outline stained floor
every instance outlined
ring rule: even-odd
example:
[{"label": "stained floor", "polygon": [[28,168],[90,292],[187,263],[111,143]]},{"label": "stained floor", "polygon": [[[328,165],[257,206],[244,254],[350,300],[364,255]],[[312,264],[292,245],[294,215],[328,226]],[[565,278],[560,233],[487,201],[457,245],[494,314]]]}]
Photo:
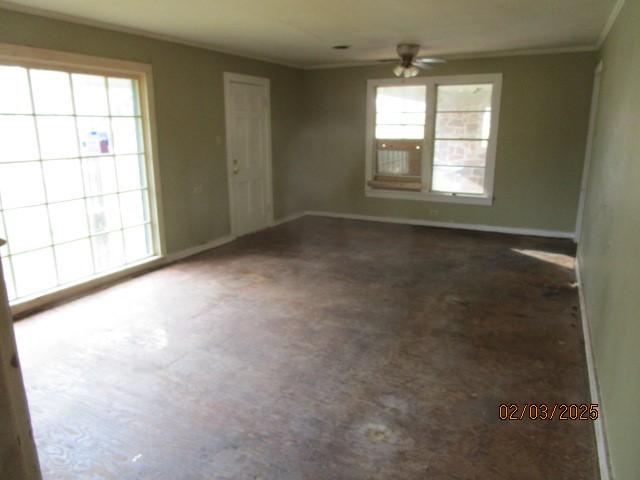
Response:
[{"label": "stained floor", "polygon": [[500,403],[586,403],[589,397],[573,265],[574,245],[568,241],[312,217],[307,216],[16,322],[16,330],[44,479],[256,480],[321,479],[519,479],[596,479],[593,427],[590,421],[503,421],[498,418]]}]

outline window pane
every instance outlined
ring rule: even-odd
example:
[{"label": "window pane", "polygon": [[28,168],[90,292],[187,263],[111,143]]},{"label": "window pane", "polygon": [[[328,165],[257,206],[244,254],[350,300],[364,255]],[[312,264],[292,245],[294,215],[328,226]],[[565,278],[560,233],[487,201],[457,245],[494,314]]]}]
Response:
[{"label": "window pane", "polygon": [[485,168],[461,167],[453,167],[435,166],[433,170],[433,190],[440,192],[462,193],[473,194],[480,194],[484,193],[484,180]]},{"label": "window pane", "polygon": [[420,86],[406,86],[378,87],[376,94],[376,112],[426,112],[426,86],[422,85]]},{"label": "window pane", "polygon": [[92,237],[93,250],[96,272],[100,272],[120,266],[124,264],[124,258],[123,239],[121,230],[110,233]]},{"label": "window pane", "polygon": [[34,118],[30,116],[22,116],[12,115],[10,116],[0,116],[0,162],[6,161],[10,162],[28,160],[38,160],[38,153]]},{"label": "window pane", "polygon": [[115,165],[113,157],[96,157],[83,159],[83,164],[85,183],[85,191],[86,195],[98,195],[115,192],[117,189]]},{"label": "window pane", "polygon": [[107,195],[109,196],[94,197],[87,199],[87,205],[89,216],[90,230],[92,234],[105,232],[121,228],[121,223],[118,199],[118,195]]},{"label": "window pane", "polygon": [[83,197],[84,193],[82,181],[82,172],[79,159],[73,159],[69,160],[51,160],[43,162],[43,167],[48,202],[55,202]]},{"label": "window pane", "polygon": [[377,139],[424,139],[424,126],[420,125],[377,125],[375,135]]},{"label": "window pane", "polygon": [[150,232],[147,226],[141,226],[124,230],[125,250],[127,263],[145,258],[151,255],[151,237]]},{"label": "window pane", "polygon": [[12,255],[16,253],[39,248],[51,244],[49,220],[48,219],[46,206],[39,206],[5,211],[4,215],[10,251]]},{"label": "window pane", "polygon": [[419,113],[405,112],[389,112],[387,113],[377,113],[376,118],[376,124],[396,124],[425,125],[425,116],[424,112]]},{"label": "window pane", "polygon": [[54,258],[52,248],[46,248],[18,255],[12,256],[12,260],[18,298],[28,295],[41,292],[57,285]]},{"label": "window pane", "polygon": [[112,127],[115,145],[115,152],[118,154],[139,153],[144,151],[143,145],[140,133],[139,124],[138,120],[135,118],[112,118]]},{"label": "window pane", "polygon": [[2,264],[4,279],[9,300],[12,300],[16,295],[15,291],[15,287],[13,283],[13,280],[11,264],[8,258],[3,257],[2,258]]},{"label": "window pane", "polygon": [[107,100],[107,94],[105,77],[92,75],[78,74],[72,74],[73,87],[76,115],[109,115]]},{"label": "window pane", "polygon": [[456,85],[438,86],[437,91],[437,111],[491,111],[492,84],[479,84],[477,85]]},{"label": "window pane", "polygon": [[43,159],[52,159],[73,158],[78,156],[78,148],[75,121],[73,117],[37,117],[38,131],[42,156]]},{"label": "window pane", "polygon": [[64,242],[88,236],[87,218],[84,200],[76,200],[74,201],[52,204],[49,207],[49,212],[54,243]]},{"label": "window pane", "polygon": [[138,191],[125,193],[120,195],[120,201],[123,225],[124,227],[142,224],[148,221],[148,210],[146,190]]},{"label": "window pane", "polygon": [[116,157],[116,161],[118,184],[118,188],[122,191],[142,188],[146,186],[145,170],[144,163],[144,157],[136,155],[128,155],[126,156],[120,156]]},{"label": "window pane", "polygon": [[36,113],[41,114],[53,114],[64,115],[73,114],[73,106],[71,96],[71,92],[69,74],[64,72],[30,69],[31,82]]},{"label": "window pane", "polygon": [[93,273],[93,265],[91,251],[91,244],[88,238],[83,240],[67,243],[55,247],[56,262],[58,271],[58,278],[60,283],[66,283],[89,276]]},{"label": "window pane", "polygon": [[436,123],[436,138],[445,139],[488,139],[490,134],[491,116],[490,112],[483,113],[471,112],[448,112],[437,114]]},{"label": "window pane", "polygon": [[477,141],[436,140],[434,152],[434,165],[451,166],[485,166],[488,142],[483,140]]},{"label": "window pane", "polygon": [[112,153],[112,145],[110,131],[109,119],[102,117],[78,117],[77,120],[81,154],[84,156],[91,156],[102,155]]},{"label": "window pane", "polygon": [[108,78],[109,92],[109,96],[111,115],[121,115],[128,116],[139,115],[136,99],[134,81],[130,79],[116,78]]},{"label": "window pane", "polygon": [[0,113],[11,113],[15,114],[24,113],[32,113],[32,111],[27,72],[26,68],[11,66],[0,66]]},{"label": "window pane", "polygon": [[44,199],[45,201],[41,167],[39,162],[30,162],[26,163],[6,164],[0,164],[0,197],[2,201],[2,206],[4,209],[13,208],[44,203]]}]

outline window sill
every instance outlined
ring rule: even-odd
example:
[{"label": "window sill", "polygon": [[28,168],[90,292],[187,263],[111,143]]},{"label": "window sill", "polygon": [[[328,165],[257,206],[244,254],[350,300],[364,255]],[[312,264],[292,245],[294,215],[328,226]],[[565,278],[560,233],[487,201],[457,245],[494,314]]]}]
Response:
[{"label": "window sill", "polygon": [[494,203],[492,197],[470,195],[461,195],[430,193],[415,191],[404,191],[373,188],[367,184],[365,191],[365,197],[409,200],[431,202],[462,204],[485,206],[490,206]]},{"label": "window sill", "polygon": [[44,292],[12,300],[10,304],[11,311],[14,316],[21,316],[46,306],[69,299],[73,296],[94,290],[102,286],[153,268],[161,265],[164,258],[166,258],[161,255],[156,254],[151,256],[129,264],[125,264],[123,267],[105,271],[93,276],[70,283],[52,288]]},{"label": "window sill", "polygon": [[371,180],[368,182],[368,186],[375,190],[380,190],[402,192],[412,192],[419,193],[422,189],[422,182],[411,182],[395,180],[391,181],[379,180]]}]

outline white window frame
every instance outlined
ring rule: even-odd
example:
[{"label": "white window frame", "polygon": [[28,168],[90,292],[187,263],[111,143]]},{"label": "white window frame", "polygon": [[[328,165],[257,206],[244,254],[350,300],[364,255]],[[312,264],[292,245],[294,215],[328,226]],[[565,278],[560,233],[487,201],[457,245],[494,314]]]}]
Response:
[{"label": "white window frame", "polygon": [[166,257],[166,249],[163,208],[161,198],[159,164],[157,153],[157,140],[155,116],[152,66],[147,64],[57,51],[4,43],[0,43],[0,64],[30,68],[39,68],[76,73],[81,73],[137,79],[141,113],[142,133],[144,142],[150,217],[153,241],[154,254],[137,262],[128,263],[117,269],[96,274],[80,281],[64,285],[33,296],[19,298],[11,303],[13,314],[25,311],[47,302],[51,302],[82,290],[93,288],[98,285],[149,267]]},{"label": "white window frame", "polygon": [[[367,106],[365,192],[366,197],[415,200],[489,206],[493,205],[495,166],[502,84],[502,73],[491,74],[417,77],[413,78],[371,79],[367,81]],[[492,84],[491,121],[486,160],[484,194],[469,194],[438,192],[431,191],[431,182],[434,146],[437,86],[462,85],[467,84]],[[422,190],[418,192],[374,188],[369,183],[375,176],[375,116],[376,88],[382,86],[404,86],[416,85],[426,86],[427,103],[424,142],[422,161]]]}]

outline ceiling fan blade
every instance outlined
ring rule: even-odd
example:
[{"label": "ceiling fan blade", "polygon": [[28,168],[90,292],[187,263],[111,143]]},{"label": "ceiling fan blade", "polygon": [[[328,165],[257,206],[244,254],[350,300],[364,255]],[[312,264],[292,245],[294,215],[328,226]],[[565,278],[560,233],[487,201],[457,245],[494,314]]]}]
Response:
[{"label": "ceiling fan blade", "polygon": [[414,61],[418,63],[429,64],[442,64],[448,62],[444,59],[435,57],[416,57]]},{"label": "ceiling fan blade", "polygon": [[415,61],[411,63],[413,65],[420,69],[425,70],[430,70],[434,68],[434,66],[430,64],[426,63],[423,63]]},{"label": "ceiling fan blade", "polygon": [[400,59],[396,58],[390,58],[388,59],[380,59],[376,61],[379,63],[398,63]]}]

